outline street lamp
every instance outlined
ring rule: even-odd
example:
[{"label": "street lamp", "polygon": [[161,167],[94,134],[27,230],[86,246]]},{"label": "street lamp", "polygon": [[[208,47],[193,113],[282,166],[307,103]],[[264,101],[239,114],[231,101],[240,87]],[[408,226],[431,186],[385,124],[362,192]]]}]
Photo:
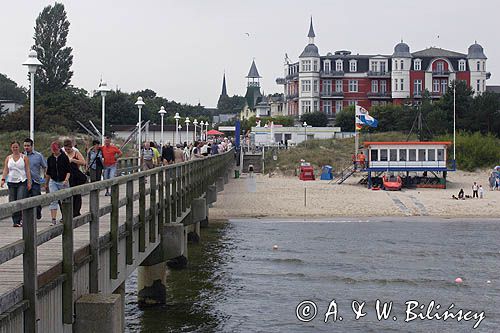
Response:
[{"label": "street lamp", "polygon": [[179,138],[179,144],[183,145],[182,144],[182,142],[179,131],[181,130],[182,126],[180,125],[178,125],[176,131],[177,129],[177,133],[179,134],[178,140]]},{"label": "street lamp", "polygon": [[305,132],[305,148],[307,148],[307,126],[308,126],[307,122],[304,121],[303,125]]},{"label": "street lamp", "polygon": [[203,129],[204,125],[205,124],[203,120],[200,123],[200,134],[201,140],[205,140],[206,142],[206,139],[204,139]]},{"label": "street lamp", "polygon": [[[175,118],[176,124],[176,137],[174,141],[174,145],[175,144],[175,140],[178,140],[179,138],[178,132],[179,128],[179,120],[180,118],[179,113],[175,113],[174,120]],[[180,139],[179,142],[180,144]]]},{"label": "street lamp", "polygon": [[34,76],[39,66],[42,66],[42,64],[37,58],[37,53],[35,50],[31,50],[29,53],[28,59],[22,64],[28,67],[28,71],[30,74],[30,139],[34,141],[34,87],[35,81],[34,83],[35,78]]},{"label": "street lamp", "polygon": [[188,132],[190,120],[189,117],[186,117],[185,121],[186,127],[186,141],[189,142],[189,136]]},{"label": "street lamp", "polygon": [[198,123],[197,119],[194,119],[193,123],[194,127],[194,141],[198,140],[197,139],[196,134],[196,130]]},{"label": "street lamp", "polygon": [[101,93],[102,99],[102,118],[101,122],[102,126],[101,137],[101,142],[104,147],[105,129],[105,97],[108,91],[110,91],[110,90],[107,86],[106,82],[101,82],[97,90]]},{"label": "street lamp", "polygon": [[138,133],[138,141],[139,145],[138,149],[138,153],[139,159],[141,156],[141,147],[142,143],[141,130],[142,124],[141,113],[142,107],[146,104],[143,102],[143,98],[139,96],[137,99],[137,101],[135,104],[138,108],[139,114]]},{"label": "street lamp", "polygon": [[164,106],[161,106],[160,110],[157,112],[160,114],[161,118],[161,139],[160,144],[161,148],[163,148],[164,140],[164,116],[166,113]]}]

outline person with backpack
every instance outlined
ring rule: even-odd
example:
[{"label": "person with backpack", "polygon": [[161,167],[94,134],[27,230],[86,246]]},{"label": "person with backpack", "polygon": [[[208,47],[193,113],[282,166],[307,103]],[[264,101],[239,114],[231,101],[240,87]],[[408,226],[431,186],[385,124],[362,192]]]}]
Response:
[{"label": "person with backpack", "polygon": [[99,140],[92,140],[92,147],[88,150],[87,155],[87,171],[90,178],[90,182],[95,182],[101,180],[102,173],[104,165],[103,162],[103,156],[102,151]]}]

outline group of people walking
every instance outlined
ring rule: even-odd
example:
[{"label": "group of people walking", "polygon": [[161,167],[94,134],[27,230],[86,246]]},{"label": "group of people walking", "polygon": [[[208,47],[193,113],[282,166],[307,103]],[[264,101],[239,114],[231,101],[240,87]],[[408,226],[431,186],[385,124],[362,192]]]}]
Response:
[{"label": "group of people walking", "polygon": [[[111,139],[107,136],[104,146],[99,145],[99,141],[94,140],[91,148],[83,154],[75,146],[73,140],[69,139],[64,140],[62,146],[60,141],[53,141],[50,146],[50,155],[47,159],[39,152],[34,149],[32,140],[28,138],[23,141],[24,152],[21,152],[21,144],[17,141],[13,141],[10,146],[11,152],[5,159],[0,187],[8,186],[9,196],[9,201],[13,201],[40,195],[43,186],[47,193],[81,185],[87,182],[90,177],[90,182],[101,180],[103,172],[105,180],[115,176],[117,159],[123,154],[119,148],[111,144]],[[73,217],[79,216],[82,203],[81,195],[73,195]],[[55,225],[57,221],[57,211],[59,207],[59,201],[50,202],[49,208],[51,217],[51,223]],[[14,227],[22,227],[22,212],[16,212],[12,217]],[[42,216],[42,209],[39,205],[36,209],[36,219],[40,220]],[[105,195],[110,195],[107,190]]]}]

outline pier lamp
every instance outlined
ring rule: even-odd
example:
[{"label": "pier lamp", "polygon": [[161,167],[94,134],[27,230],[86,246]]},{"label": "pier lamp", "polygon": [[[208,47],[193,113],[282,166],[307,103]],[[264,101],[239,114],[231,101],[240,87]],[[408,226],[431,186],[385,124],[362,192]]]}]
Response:
[{"label": "pier lamp", "polygon": [[28,58],[23,64],[23,65],[28,67],[28,71],[30,74],[30,139],[34,141],[34,96],[35,74],[39,66],[42,66],[42,63],[38,60],[37,56],[37,52],[34,50],[30,50]]},{"label": "pier lamp", "polygon": [[[175,140],[177,140],[179,139],[179,133],[178,135],[179,125],[179,120],[180,118],[179,113],[175,113],[174,120],[175,118],[176,124],[176,139],[174,140],[174,144],[175,146]],[[179,142],[180,144],[180,139]]]},{"label": "pier lamp", "polygon": [[142,107],[146,104],[143,102],[143,98],[139,96],[137,99],[137,101],[135,104],[138,108],[139,117],[138,130],[138,153],[139,159],[141,156],[141,148],[142,138],[141,133],[142,121],[141,117]]},{"label": "pier lamp", "polygon": [[198,140],[197,139],[196,135],[196,131],[198,123],[197,119],[194,119],[193,123],[194,127],[194,141]]},{"label": "pier lamp", "polygon": [[101,144],[104,145],[105,131],[105,100],[106,94],[111,90],[107,87],[107,83],[103,81],[104,82],[101,82],[97,90],[101,93],[102,99],[102,114],[101,125],[102,123],[101,130]]},{"label": "pier lamp", "polygon": [[206,139],[204,139],[203,128],[205,124],[203,120],[200,123],[200,135],[201,139],[206,141]]},{"label": "pier lamp", "polygon": [[157,112],[160,114],[161,118],[161,138],[160,145],[163,150],[164,138],[164,116],[166,113],[164,106],[161,106],[160,110]]},{"label": "pier lamp", "polygon": [[303,125],[305,132],[305,148],[307,148],[307,125],[308,127],[307,121],[306,123],[304,120]]},{"label": "pier lamp", "polygon": [[180,131],[182,127],[183,126],[179,125],[177,127],[177,133],[179,134],[179,138],[177,139],[179,139],[179,143],[182,145],[181,135],[180,135],[179,131]]},{"label": "pier lamp", "polygon": [[186,117],[185,121],[186,127],[186,140],[188,143],[189,139],[189,135],[188,133],[190,120],[189,117]]}]

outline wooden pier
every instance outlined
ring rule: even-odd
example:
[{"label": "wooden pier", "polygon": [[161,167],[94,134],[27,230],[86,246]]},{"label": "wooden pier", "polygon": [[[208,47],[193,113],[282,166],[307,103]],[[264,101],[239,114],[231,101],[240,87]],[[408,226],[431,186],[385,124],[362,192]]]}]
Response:
[{"label": "wooden pier", "polygon": [[[110,295],[114,293],[124,293],[124,283],[129,275],[141,265],[154,265],[173,258],[171,239],[165,235],[168,228],[178,227],[182,230],[180,244],[186,244],[188,232],[199,232],[199,223],[208,219],[208,204],[216,201],[216,192],[222,190],[234,160],[233,150],[223,154],[139,172],[136,160],[130,159],[121,161],[120,172],[126,174],[109,180],[101,181],[0,205],[0,332],[73,332],[79,315],[75,311],[75,303],[83,296],[89,294]],[[53,201],[59,201],[62,213],[62,222],[51,227],[47,205]],[[83,196],[81,215],[73,219],[72,196],[79,194]],[[23,228],[13,228],[10,218],[14,212],[23,212]],[[44,219],[36,221],[34,208],[39,205],[43,206]],[[111,197],[104,196],[104,190],[111,187]],[[174,255],[183,253],[187,257],[187,248]]]}]

